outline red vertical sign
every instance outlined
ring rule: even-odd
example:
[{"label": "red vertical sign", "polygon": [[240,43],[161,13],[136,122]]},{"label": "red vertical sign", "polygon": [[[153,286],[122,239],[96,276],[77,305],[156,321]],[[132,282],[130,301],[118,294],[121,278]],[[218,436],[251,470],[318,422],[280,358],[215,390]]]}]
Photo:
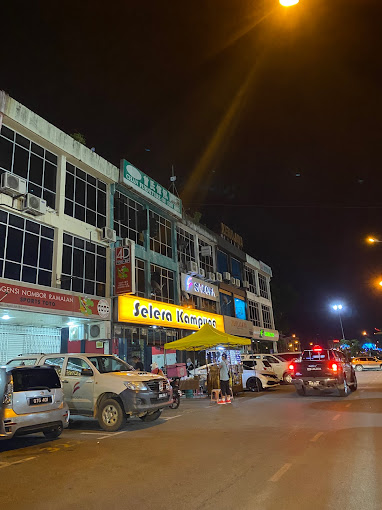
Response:
[{"label": "red vertical sign", "polygon": [[135,293],[135,261],[134,252],[135,244],[130,240],[126,246],[118,247],[115,250],[115,295],[128,294]]}]

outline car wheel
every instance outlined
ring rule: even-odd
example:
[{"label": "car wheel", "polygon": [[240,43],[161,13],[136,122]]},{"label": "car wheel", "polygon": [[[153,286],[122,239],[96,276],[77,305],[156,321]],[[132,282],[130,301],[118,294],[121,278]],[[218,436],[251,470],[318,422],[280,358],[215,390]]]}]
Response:
[{"label": "car wheel", "polygon": [[353,392],[357,390],[357,386],[358,386],[356,375],[354,373],[353,382],[351,386],[350,385],[350,390]]},{"label": "car wheel", "polygon": [[253,392],[259,392],[263,390],[263,387],[261,382],[258,378],[254,377],[249,378],[246,385],[247,389]]},{"label": "car wheel", "polygon": [[59,425],[51,429],[44,430],[43,433],[46,439],[54,439],[58,438],[61,434],[63,430],[63,426],[61,425]]},{"label": "car wheel", "polygon": [[346,378],[344,378],[344,381],[342,386],[338,387],[339,396],[344,397],[346,397],[350,392],[350,388],[347,382]]},{"label": "car wheel", "polygon": [[298,395],[302,396],[306,396],[306,391],[304,386],[300,387],[302,388],[296,388],[296,391]]},{"label": "car wheel", "polygon": [[286,372],[283,376],[283,382],[287,384],[291,384],[292,382],[292,375],[290,373]]},{"label": "car wheel", "polygon": [[359,371],[359,372],[363,370],[363,369],[362,365],[356,365],[355,370]]},{"label": "car wheel", "polygon": [[160,417],[162,412],[161,410],[158,410],[153,413],[147,414],[143,416],[140,417],[141,420],[145,422],[151,422],[156,420]]},{"label": "car wheel", "polygon": [[124,420],[125,414],[119,402],[115,399],[106,399],[102,401],[100,406],[98,412],[97,416],[99,424],[104,430],[110,432],[114,432],[120,429],[122,425]]}]

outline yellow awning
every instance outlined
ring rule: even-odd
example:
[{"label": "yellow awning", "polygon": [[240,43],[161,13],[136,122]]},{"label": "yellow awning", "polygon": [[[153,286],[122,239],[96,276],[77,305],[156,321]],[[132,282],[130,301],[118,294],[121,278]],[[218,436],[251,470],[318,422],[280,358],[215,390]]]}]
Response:
[{"label": "yellow awning", "polygon": [[209,324],[205,324],[199,331],[188,336],[175,341],[166,343],[163,347],[167,350],[170,349],[190,351],[195,350],[197,351],[202,350],[211,349],[217,346],[229,347],[233,348],[238,346],[251,345],[251,340],[247,338],[243,338],[224,333],[217,330]]}]

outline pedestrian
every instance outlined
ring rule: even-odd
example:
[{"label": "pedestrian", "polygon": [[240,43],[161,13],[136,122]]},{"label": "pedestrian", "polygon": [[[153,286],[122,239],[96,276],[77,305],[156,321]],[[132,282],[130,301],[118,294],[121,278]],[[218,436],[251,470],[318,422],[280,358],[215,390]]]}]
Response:
[{"label": "pedestrian", "polygon": [[221,396],[219,400],[218,399],[218,404],[222,404],[231,403],[230,393],[231,394],[229,383],[229,366],[226,353],[223,353],[221,357],[222,358],[219,364],[220,372],[220,382]]},{"label": "pedestrian", "polygon": [[151,365],[151,373],[158,375],[160,375],[164,377],[164,375],[163,371],[159,368],[157,363],[155,362],[154,361]]},{"label": "pedestrian", "polygon": [[135,370],[144,371],[144,367],[142,362],[139,356],[133,356],[134,368]]}]

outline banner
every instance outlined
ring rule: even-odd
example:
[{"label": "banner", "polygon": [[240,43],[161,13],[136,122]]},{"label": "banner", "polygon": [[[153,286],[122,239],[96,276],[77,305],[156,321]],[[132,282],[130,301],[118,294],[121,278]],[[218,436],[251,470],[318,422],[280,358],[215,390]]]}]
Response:
[{"label": "banner", "polygon": [[129,240],[127,245],[125,246],[115,248],[115,295],[127,294],[131,294],[135,293],[135,243]]}]

